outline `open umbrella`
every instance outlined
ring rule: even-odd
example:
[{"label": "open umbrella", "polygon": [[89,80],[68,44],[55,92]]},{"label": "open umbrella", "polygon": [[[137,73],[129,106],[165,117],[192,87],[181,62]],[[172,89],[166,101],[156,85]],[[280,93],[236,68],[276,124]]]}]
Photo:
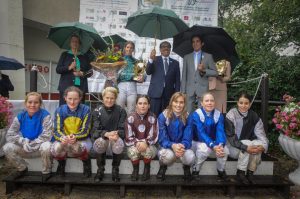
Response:
[{"label": "open umbrella", "polygon": [[0,56],[0,70],[17,70],[25,67],[24,66],[24,65],[16,60],[11,58],[3,57],[5,56]]},{"label": "open umbrella", "polygon": [[78,35],[80,39],[81,43],[80,47],[80,51],[83,53],[87,52],[91,46],[94,42],[97,42],[99,49],[102,50],[106,48],[107,46],[106,42],[102,39],[96,30],[91,26],[83,24],[79,22],[64,22],[58,24],[51,28],[50,29],[48,36],[48,38],[54,42],[61,48],[65,49],[69,49],[70,47],[70,40],[72,35]]},{"label": "open umbrella", "polygon": [[202,50],[213,55],[214,60],[217,61],[223,59],[225,59],[231,62],[232,72],[234,68],[239,62],[239,58],[235,48],[236,43],[224,29],[219,27],[204,26],[194,25],[194,26],[185,31],[178,34],[173,37],[173,51],[182,57],[187,54],[193,52],[193,50],[191,42],[191,38],[195,35],[199,35],[204,43]]},{"label": "open umbrella", "polygon": [[126,28],[132,31],[141,37],[147,37],[160,39],[164,39],[172,37],[176,34],[185,30],[189,28],[172,10],[164,9],[158,7],[154,7],[149,9],[143,9],[136,12],[129,17],[126,26]]}]

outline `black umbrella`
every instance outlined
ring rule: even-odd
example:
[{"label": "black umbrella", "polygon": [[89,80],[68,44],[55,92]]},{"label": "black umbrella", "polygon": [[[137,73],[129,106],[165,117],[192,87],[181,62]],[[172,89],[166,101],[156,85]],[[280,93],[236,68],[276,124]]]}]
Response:
[{"label": "black umbrella", "polygon": [[24,65],[16,60],[11,58],[3,57],[5,56],[0,56],[0,70],[17,70],[25,67],[24,66]]},{"label": "black umbrella", "polygon": [[235,48],[236,43],[230,36],[223,28],[217,27],[204,26],[194,25],[194,26],[185,31],[178,34],[173,37],[173,51],[182,57],[187,54],[193,52],[193,50],[191,42],[191,38],[196,35],[200,36],[204,44],[202,50],[213,55],[214,60],[217,61],[223,59],[225,59],[231,62],[232,72],[234,68],[239,62],[239,58]]}]

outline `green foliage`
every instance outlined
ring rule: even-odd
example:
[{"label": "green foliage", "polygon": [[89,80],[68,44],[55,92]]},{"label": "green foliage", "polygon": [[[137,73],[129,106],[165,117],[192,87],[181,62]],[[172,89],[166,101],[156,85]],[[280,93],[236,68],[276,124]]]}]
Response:
[{"label": "green foliage", "polygon": [[[299,55],[300,37],[300,1],[294,0],[287,1],[283,0],[231,0],[233,1],[219,0],[219,24],[224,27],[229,34],[234,38],[237,43],[237,49],[241,62],[235,69],[233,73],[232,80],[235,82],[253,78],[259,76],[265,72],[269,74],[270,84],[269,83],[271,100],[280,100],[284,93],[288,93],[298,98],[300,97],[299,87],[300,89],[300,59]],[[247,83],[240,86],[229,88],[229,98],[241,90],[247,90],[250,94],[254,94],[259,81],[251,83]],[[299,50],[292,55],[280,55],[280,49],[284,49],[292,43]]]}]

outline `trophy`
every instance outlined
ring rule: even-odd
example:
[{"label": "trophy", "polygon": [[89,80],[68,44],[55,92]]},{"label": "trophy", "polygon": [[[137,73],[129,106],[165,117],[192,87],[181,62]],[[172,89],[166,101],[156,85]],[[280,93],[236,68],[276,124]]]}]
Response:
[{"label": "trophy", "polygon": [[142,75],[143,76],[145,72],[146,68],[146,62],[142,60],[138,60],[135,62],[134,69],[134,75],[133,80],[138,81],[138,77]]},{"label": "trophy", "polygon": [[219,76],[224,76],[226,71],[226,62],[228,61],[224,60],[219,60],[221,61],[216,62],[216,66],[217,70]]}]

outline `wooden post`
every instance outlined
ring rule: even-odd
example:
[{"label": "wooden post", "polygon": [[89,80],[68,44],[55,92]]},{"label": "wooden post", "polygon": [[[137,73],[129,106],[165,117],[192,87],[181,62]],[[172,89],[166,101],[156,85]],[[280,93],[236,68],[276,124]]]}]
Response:
[{"label": "wooden post", "polygon": [[264,125],[264,129],[267,134],[268,132],[268,109],[269,91],[269,83],[268,74],[266,73],[264,73],[262,78],[261,87],[261,118]]}]

